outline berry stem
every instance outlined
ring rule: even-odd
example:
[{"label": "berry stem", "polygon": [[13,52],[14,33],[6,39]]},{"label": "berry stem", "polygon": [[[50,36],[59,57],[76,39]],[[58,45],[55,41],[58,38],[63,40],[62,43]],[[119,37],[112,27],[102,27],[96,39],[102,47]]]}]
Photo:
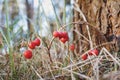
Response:
[{"label": "berry stem", "polygon": [[55,38],[53,37],[51,41],[50,42],[50,43],[47,48],[48,49],[48,53],[51,63],[53,63],[52,58],[50,52],[51,46]]},{"label": "berry stem", "polygon": [[83,21],[78,21],[76,22],[72,22],[68,24],[62,26],[60,29],[63,29],[67,26],[75,24],[82,24],[91,25],[87,22]]},{"label": "berry stem", "polygon": [[50,50],[48,50],[48,54],[50,59],[50,62],[53,63],[52,58],[50,52]]},{"label": "berry stem", "polygon": [[54,36],[50,42],[49,46],[48,47],[48,51],[50,49],[53,42],[55,38]]}]

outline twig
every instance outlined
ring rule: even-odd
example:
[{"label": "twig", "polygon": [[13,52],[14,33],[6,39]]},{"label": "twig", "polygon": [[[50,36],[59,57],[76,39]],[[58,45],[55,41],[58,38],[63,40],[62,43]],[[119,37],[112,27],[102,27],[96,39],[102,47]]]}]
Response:
[{"label": "twig", "polygon": [[90,25],[90,24],[84,21],[79,21],[81,20],[78,21],[69,23],[65,25],[61,26],[60,30],[65,28],[67,26],[75,24],[83,24]]},{"label": "twig", "polygon": [[87,41],[89,42],[89,41],[85,36],[81,34],[76,30],[73,30],[82,37]]},{"label": "twig", "polygon": [[51,62],[53,63],[52,58],[50,52],[51,46],[55,38],[53,37],[51,41],[50,42],[49,46],[47,47],[48,51],[48,54]]},{"label": "twig", "polygon": [[64,70],[77,75],[89,80],[91,80],[91,78],[87,76],[80,73],[75,72],[64,68],[65,69],[61,69]]},{"label": "twig", "polygon": [[55,38],[54,36],[50,42],[49,47],[48,45],[48,50],[50,50],[52,44]]},{"label": "twig", "polygon": [[33,66],[30,67],[34,70],[32,71],[36,71],[35,72],[40,79],[40,80],[44,80],[34,68]]},{"label": "twig", "polygon": [[106,48],[103,47],[103,50],[115,61],[120,67],[120,63],[108,52]]}]

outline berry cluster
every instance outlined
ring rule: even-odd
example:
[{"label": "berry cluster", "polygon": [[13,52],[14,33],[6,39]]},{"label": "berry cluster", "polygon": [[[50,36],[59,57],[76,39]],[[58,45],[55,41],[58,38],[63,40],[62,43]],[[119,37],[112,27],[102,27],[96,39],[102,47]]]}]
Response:
[{"label": "berry cluster", "polygon": [[88,57],[88,55],[91,56],[93,55],[98,56],[99,55],[99,51],[96,49],[92,49],[94,50],[90,50],[88,53],[88,54],[84,54],[81,56],[82,60],[86,60]]},{"label": "berry cluster", "polygon": [[61,32],[55,31],[54,30],[53,35],[55,38],[59,38],[60,41],[64,43],[69,40],[68,33],[66,32]]},{"label": "berry cluster", "polygon": [[30,42],[28,45],[29,48],[31,48],[27,50],[24,52],[24,57],[27,59],[31,59],[32,57],[32,51],[30,49],[34,49],[35,49],[35,47],[40,45],[41,43],[40,39],[38,38],[34,39],[36,40]]}]

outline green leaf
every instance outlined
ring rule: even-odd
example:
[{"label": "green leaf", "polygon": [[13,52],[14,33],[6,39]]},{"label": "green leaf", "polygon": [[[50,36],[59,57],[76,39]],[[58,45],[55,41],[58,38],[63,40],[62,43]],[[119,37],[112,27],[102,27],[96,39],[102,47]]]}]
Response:
[{"label": "green leaf", "polygon": [[0,26],[0,31],[4,39],[8,46],[9,46],[9,43],[6,36],[5,35],[1,27]]}]

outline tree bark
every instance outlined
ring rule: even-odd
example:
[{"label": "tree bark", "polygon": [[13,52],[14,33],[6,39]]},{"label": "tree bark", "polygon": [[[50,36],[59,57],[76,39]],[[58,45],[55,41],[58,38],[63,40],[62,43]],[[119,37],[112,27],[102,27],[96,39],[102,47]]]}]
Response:
[{"label": "tree bark", "polygon": [[[120,0],[75,0],[75,2],[79,7],[79,8],[83,13],[86,18],[88,23],[92,25],[93,26],[89,26],[90,30],[90,34],[92,39],[93,47],[97,46],[104,43],[114,41],[118,43],[120,42],[120,12]],[[77,43],[77,47],[76,52],[79,53],[83,53],[85,51],[90,49],[90,44],[88,41],[86,45],[85,42],[82,42],[86,40],[82,37],[79,37],[81,36],[75,33],[77,32],[73,32],[74,36],[74,43],[75,41]],[[88,37],[87,30],[85,26],[87,25],[80,25],[76,24],[74,27],[74,30],[76,30],[80,32],[80,34],[84,35],[87,39]],[[74,11],[74,17],[73,21],[79,21],[77,20],[83,21],[83,18],[81,17],[79,12],[75,10]],[[109,44],[104,45],[108,50],[112,50],[114,46]],[[117,45],[117,48],[113,49],[118,51],[119,45]],[[103,46],[99,47],[97,48],[100,49],[103,47]]]}]

